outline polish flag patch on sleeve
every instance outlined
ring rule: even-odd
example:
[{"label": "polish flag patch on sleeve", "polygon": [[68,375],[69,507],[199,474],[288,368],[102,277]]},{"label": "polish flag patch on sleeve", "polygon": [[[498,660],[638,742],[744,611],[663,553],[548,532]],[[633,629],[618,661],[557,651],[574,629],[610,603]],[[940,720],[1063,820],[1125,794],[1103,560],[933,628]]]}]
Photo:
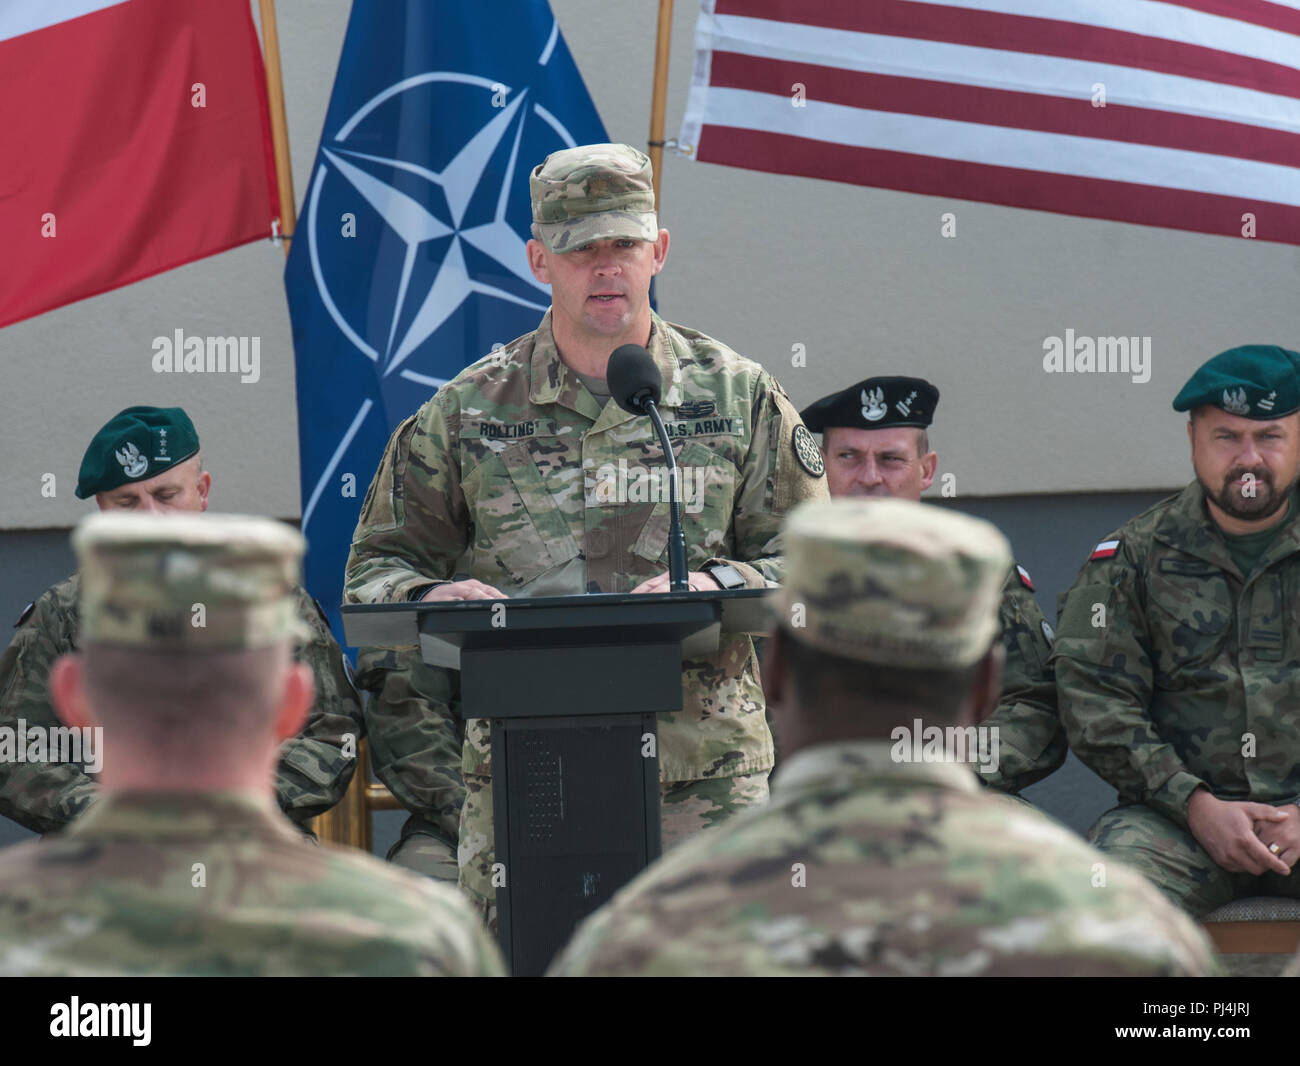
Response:
[{"label": "polish flag patch on sleeve", "polygon": [[1035,591],[1032,581],[1028,573],[1023,566],[1017,564],[1016,569],[1021,582],[1025,587],[1031,591]]},{"label": "polish flag patch on sleeve", "polygon": [[1090,561],[1094,560],[1107,559],[1113,557],[1116,553],[1120,544],[1120,539],[1113,539],[1099,543],[1090,556]]}]

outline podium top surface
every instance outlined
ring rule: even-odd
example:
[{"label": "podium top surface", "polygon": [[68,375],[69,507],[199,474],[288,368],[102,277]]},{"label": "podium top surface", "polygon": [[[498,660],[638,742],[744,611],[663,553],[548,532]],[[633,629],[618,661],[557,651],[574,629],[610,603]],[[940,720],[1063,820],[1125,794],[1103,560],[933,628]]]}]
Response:
[{"label": "podium top surface", "polygon": [[521,597],[504,599],[343,605],[341,609],[348,646],[405,646],[420,643],[420,632],[449,634],[492,628],[494,608],[498,613],[502,604],[511,615],[511,628],[549,628],[554,626],[601,627],[641,624],[659,619],[685,618],[704,608],[720,621],[722,632],[763,634],[768,626],[765,601],[772,589],[738,589],[637,594],[627,593],[593,593],[569,596]]}]

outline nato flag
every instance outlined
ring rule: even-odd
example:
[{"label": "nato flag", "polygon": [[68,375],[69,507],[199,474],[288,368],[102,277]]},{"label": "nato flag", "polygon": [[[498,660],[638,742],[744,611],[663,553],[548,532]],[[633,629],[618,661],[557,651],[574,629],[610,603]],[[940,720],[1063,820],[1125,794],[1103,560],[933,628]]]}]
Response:
[{"label": "nato flag", "polygon": [[524,255],[531,217],[527,175],[552,150],[608,139],[546,0],[511,0],[472,4],[457,0],[355,0],[321,139],[287,262],[286,283],[295,345],[303,526],[309,545],[305,566],[306,587],[325,606],[340,644],[344,640],[338,610],[347,555],[363,499],[392,430],[467,364],[536,327],[550,302],[549,289],[532,278]]}]

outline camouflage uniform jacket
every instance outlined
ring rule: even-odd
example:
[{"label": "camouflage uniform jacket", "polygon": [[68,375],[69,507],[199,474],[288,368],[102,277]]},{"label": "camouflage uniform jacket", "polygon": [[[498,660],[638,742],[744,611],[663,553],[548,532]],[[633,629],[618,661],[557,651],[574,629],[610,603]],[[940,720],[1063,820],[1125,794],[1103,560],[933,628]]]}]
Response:
[{"label": "camouflage uniform jacket", "polygon": [[1212,970],[1211,952],[1203,935],[1146,880],[1104,857],[1074,835],[1022,804],[980,789],[965,768],[954,764],[893,762],[888,741],[822,744],[791,755],[776,775],[770,802],[676,847],[629,884],[581,927],[550,970],[556,975],[1019,976],[1199,975]]},{"label": "camouflage uniform jacket", "polygon": [[[303,588],[297,589],[299,614],[313,633],[310,641],[296,657],[312,667],[316,686],[316,700],[302,734],[284,743],[276,779],[277,798],[286,814],[300,825],[338,803],[350,784],[356,756],[344,753],[345,736],[351,734],[353,752],[364,734],[361,708],[341,653],[321,613]],[[35,603],[0,659],[0,726],[16,729],[21,718],[28,728],[59,726],[46,691],[51,663],[61,654],[77,650],[79,575],[75,574],[46,591]],[[0,813],[41,834],[58,829],[79,814],[96,794],[97,786],[78,763],[0,763]]]},{"label": "camouflage uniform jacket", "polygon": [[[1195,482],[1108,534],[1062,599],[1054,658],[1061,714],[1078,757],[1118,790],[1121,803],[1144,803],[1185,828],[1189,797],[1203,783],[1219,798],[1279,804],[1300,796],[1300,732],[1293,709],[1300,701],[1300,515],[1293,497],[1290,514],[1249,577],[1239,572],[1207,511],[1202,488]],[[1110,556],[1106,542],[1119,541]]]},{"label": "camouflage uniform jacket", "polygon": [[1004,587],[999,617],[1006,656],[999,701],[992,715],[982,725],[998,727],[999,757],[997,769],[980,777],[986,784],[1013,794],[1051,774],[1064,762],[1068,749],[1065,731],[1056,710],[1056,683],[1049,663],[1052,647],[1043,614],[1033,590],[1014,568]]},{"label": "camouflage uniform jacket", "polygon": [[504,971],[495,946],[459,893],[405,873],[363,854],[305,842],[266,799],[244,793],[214,792],[199,794],[115,794],[104,797],[62,834],[13,846],[0,853],[0,976],[172,975],[177,976],[301,976],[305,975],[492,976]]},{"label": "camouflage uniform jacket", "polygon": [[[537,329],[468,367],[395,431],[365,500],[347,568],[345,600],[362,603],[407,600],[435,582],[449,580],[468,547],[468,574],[514,597],[625,591],[667,570],[668,510],[666,500],[639,502],[618,486],[662,465],[662,448],[648,418],[624,412],[612,399],[602,408],[557,354],[549,311]],[[766,371],[707,336],[653,318],[648,347],[663,377],[662,410],[684,478],[696,477],[703,506],[693,508],[689,490],[682,505],[689,569],[696,570],[711,560],[730,561],[753,588],[780,581],[779,532],[783,515],[802,499],[827,497],[817,449],[783,390]],[[751,639],[725,634],[716,655],[684,663],[682,710],[659,716],[660,775],[664,782],[735,776],[770,769],[773,753]],[[480,718],[467,725],[463,773],[490,774],[488,723]]]}]

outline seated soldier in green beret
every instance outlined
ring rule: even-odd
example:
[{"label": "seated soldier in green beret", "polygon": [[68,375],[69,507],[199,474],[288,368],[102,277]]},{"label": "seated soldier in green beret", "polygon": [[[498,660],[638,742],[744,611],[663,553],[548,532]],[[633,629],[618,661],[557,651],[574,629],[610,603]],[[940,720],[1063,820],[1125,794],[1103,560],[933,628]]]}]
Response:
[{"label": "seated soldier in green beret", "polygon": [[1088,838],[1145,875],[1173,899],[1197,917],[1239,897],[1258,895],[1300,896],[1300,880],[1291,872],[1300,854],[1300,735],[1295,710],[1300,703],[1300,512],[1295,491],[1300,474],[1300,355],[1274,346],[1248,345],[1220,353],[1195,372],[1172,404],[1175,411],[1189,411],[1188,433],[1195,478],[1186,488],[1102,537],[1062,600],[1054,660],[1062,718],[1078,757],[1118,790],[1118,806],[1099,817]]},{"label": "seated soldier in green beret", "polygon": [[[81,463],[76,495],[83,500],[93,495],[101,511],[171,514],[207,511],[211,475],[203,470],[196,429],[184,409],[136,406],[120,411],[93,437]],[[300,585],[293,593],[305,630],[296,654],[313,671],[317,697],[302,732],[284,743],[277,771],[277,793],[282,810],[306,832],[308,820],[334,806],[344,795],[354,771],[356,748],[364,734],[360,705],[343,657],[318,606]],[[78,648],[80,575],[74,573],[27,606],[18,621],[16,634],[0,660],[0,727],[12,728],[17,736],[58,726],[46,687],[50,669],[57,656]],[[38,833],[55,831],[76,817],[96,795],[96,781],[86,773],[84,764],[46,759],[0,762],[0,813]]]},{"label": "seated soldier in green beret", "polygon": [[[58,657],[50,672],[50,690],[60,718],[69,728],[107,733],[112,753],[101,774],[100,798],[61,833],[0,851],[0,974],[15,976],[440,976],[495,976],[504,970],[497,949],[462,896],[351,850],[311,846],[276,809],[272,777],[282,742],[298,735],[313,701],[313,672],[293,659],[293,645],[308,638],[298,583],[303,537],[280,522],[248,517],[106,513],[89,516],[72,535],[80,567],[78,652]],[[195,606],[203,607],[203,626],[193,625]]]},{"label": "seated soldier in green beret", "polygon": [[[937,406],[940,390],[924,379],[902,376],[879,376],[867,379],[811,404],[799,413],[809,429],[822,434],[821,448],[831,497],[894,497],[919,501],[936,476],[937,454],[931,450],[928,434]],[[1053,773],[1066,760],[1067,740],[1056,710],[1056,688],[1049,664],[1053,633],[1040,608],[1030,575],[1018,564],[1007,575],[999,611],[1002,639],[1007,654],[999,700],[985,725],[999,727],[995,757],[978,769],[981,782],[1012,795]]]}]

